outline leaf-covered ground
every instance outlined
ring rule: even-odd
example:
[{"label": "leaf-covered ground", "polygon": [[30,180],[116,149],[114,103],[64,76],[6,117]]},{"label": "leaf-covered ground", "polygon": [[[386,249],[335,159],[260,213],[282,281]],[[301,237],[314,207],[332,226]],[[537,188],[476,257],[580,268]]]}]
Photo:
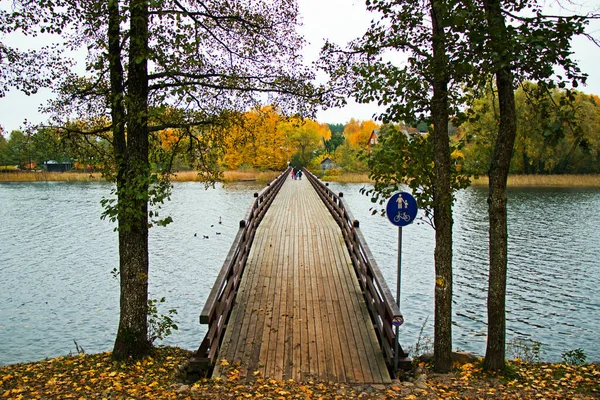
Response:
[{"label": "leaf-covered ground", "polygon": [[161,348],[151,357],[126,364],[113,362],[109,353],[69,356],[27,364],[18,364],[0,367],[0,399],[251,399],[343,399],[350,398],[373,399],[477,399],[500,398],[529,399],[587,399],[600,398],[600,365],[596,364],[578,367],[561,364],[532,364],[516,362],[511,363],[509,371],[501,376],[484,374],[477,364],[466,364],[456,369],[452,374],[442,375],[430,373],[426,367],[417,368],[415,376],[404,382],[397,381],[390,385],[349,385],[320,382],[277,381],[256,376],[256,380],[250,383],[239,381],[239,371],[234,366],[230,366],[230,378],[226,380],[204,380],[191,385],[186,385],[178,380],[179,367],[191,356],[189,352],[174,348]]}]

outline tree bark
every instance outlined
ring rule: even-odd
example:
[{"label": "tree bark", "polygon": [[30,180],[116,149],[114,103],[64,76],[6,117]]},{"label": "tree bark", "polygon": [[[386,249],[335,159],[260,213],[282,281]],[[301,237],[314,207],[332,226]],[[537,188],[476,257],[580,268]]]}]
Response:
[{"label": "tree bark", "polygon": [[499,55],[496,61],[496,81],[498,89],[500,116],[499,129],[489,171],[489,192],[488,196],[489,230],[489,256],[490,262],[487,310],[488,314],[488,336],[486,352],[484,362],[484,368],[488,370],[499,370],[505,367],[506,322],[505,313],[505,306],[507,271],[508,244],[507,221],[507,179],[517,131],[517,124],[513,82],[513,75],[510,67],[511,51],[506,27],[499,0],[483,0],[489,27],[491,49]]},{"label": "tree bark", "polygon": [[147,312],[149,263],[148,252],[148,191],[150,171],[148,158],[149,154],[149,144],[147,124],[148,86],[147,56],[148,52],[148,5],[146,0],[130,0],[131,21],[128,80],[127,93],[125,97],[127,132],[125,143],[117,143],[117,147],[125,145],[125,153],[117,157],[117,185],[119,221],[119,254],[121,290],[120,299],[120,321],[113,352],[114,359],[122,360],[130,357],[137,358],[147,354],[151,347],[147,337]]},{"label": "tree bark", "polygon": [[450,175],[450,151],[448,129],[449,116],[447,87],[449,81],[447,69],[448,60],[445,50],[445,35],[442,23],[442,15],[443,9],[437,1],[433,0],[431,4],[433,56],[433,95],[431,109],[434,128],[433,133],[435,175],[434,188],[434,220],[436,236],[435,259],[436,280],[435,285],[434,347],[434,369],[438,372],[446,373],[450,371],[452,367],[451,351],[452,347],[452,229],[453,225],[452,214],[452,193]]}]

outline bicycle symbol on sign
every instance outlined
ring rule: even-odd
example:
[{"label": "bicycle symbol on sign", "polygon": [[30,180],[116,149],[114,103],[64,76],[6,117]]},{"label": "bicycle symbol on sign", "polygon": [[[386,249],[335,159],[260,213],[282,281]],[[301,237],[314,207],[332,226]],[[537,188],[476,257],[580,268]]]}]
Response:
[{"label": "bicycle symbol on sign", "polygon": [[410,214],[409,216],[406,212],[400,211],[398,211],[397,215],[393,217],[394,222],[398,222],[402,220],[406,222],[409,222],[411,219]]}]

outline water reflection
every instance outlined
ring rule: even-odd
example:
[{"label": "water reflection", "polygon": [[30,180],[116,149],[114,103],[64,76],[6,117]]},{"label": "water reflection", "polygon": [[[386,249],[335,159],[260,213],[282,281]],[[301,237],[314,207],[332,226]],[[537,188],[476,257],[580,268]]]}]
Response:
[{"label": "water reflection", "polygon": [[[118,322],[118,283],[109,272],[118,265],[117,240],[112,224],[100,220],[100,199],[109,193],[110,186],[98,183],[2,183],[0,187],[0,302],[0,365],[63,355],[75,350],[74,340],[89,353],[111,349]],[[509,338],[516,336],[529,337],[544,344],[546,358],[559,360],[561,352],[582,347],[591,360],[600,360],[600,350],[595,347],[599,330],[600,300],[594,288],[600,277],[599,263],[600,233],[595,228],[600,222],[600,190],[537,190],[511,190],[509,194],[510,247],[507,304],[507,327]],[[198,316],[255,191],[264,186],[251,183],[234,184],[207,190],[199,183],[177,183],[172,199],[161,212],[173,216],[174,224],[150,230],[150,296],[167,298],[166,308],[177,308],[179,329],[167,342],[191,349],[197,348],[206,328],[198,324]],[[487,273],[487,193],[485,189],[471,188],[458,194],[455,207],[454,254],[454,347],[482,354],[485,350]],[[402,328],[404,345],[414,345],[423,322],[429,318],[424,332],[432,337],[434,232],[427,224],[413,224],[403,230],[402,310],[407,321]],[[343,191],[391,288],[395,292],[397,229],[381,217],[370,215],[371,202],[358,192],[362,184],[331,184],[335,192]]]}]

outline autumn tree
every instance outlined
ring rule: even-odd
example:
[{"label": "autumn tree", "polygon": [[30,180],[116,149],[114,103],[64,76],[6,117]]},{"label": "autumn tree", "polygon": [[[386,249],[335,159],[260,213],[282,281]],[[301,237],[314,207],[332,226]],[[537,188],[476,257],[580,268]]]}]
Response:
[{"label": "autumn tree", "polygon": [[[587,173],[598,171],[600,106],[595,103],[593,95],[587,95],[580,92],[555,89],[550,90],[551,95],[537,96],[539,88],[536,84],[525,82],[515,91],[515,98],[517,114],[517,135],[509,172],[519,174],[542,174]],[[477,119],[463,123],[467,143],[464,149],[465,155],[465,166],[472,174],[486,174],[488,168],[492,150],[498,130],[498,110],[497,97],[491,88],[474,102],[471,113],[478,115]],[[564,134],[557,134],[561,129]]]},{"label": "autumn tree", "polygon": [[286,168],[289,157],[289,139],[278,126],[286,118],[272,106],[256,108],[245,113],[238,119],[237,123],[231,126],[226,139],[222,163],[226,168],[235,169],[243,165],[261,169],[281,170]]},{"label": "autumn tree", "polygon": [[379,129],[381,125],[376,123],[372,120],[364,121],[359,121],[352,118],[344,127],[344,136],[349,144],[356,147],[365,148],[367,145],[368,140],[373,130]]},{"label": "autumn tree", "polygon": [[[351,83],[359,101],[376,101],[389,107],[383,118],[399,121],[406,113],[408,122],[418,114],[428,117],[434,127],[434,161],[439,180],[434,185],[437,193],[443,196],[433,214],[439,214],[444,227],[436,225],[436,275],[443,279],[435,280],[445,284],[451,276],[451,234],[450,192],[448,184],[447,130],[448,112],[465,100],[459,86],[485,87],[493,76],[497,90],[499,110],[499,125],[489,169],[489,218],[490,268],[488,296],[488,335],[485,365],[488,369],[504,368],[506,269],[507,257],[506,182],[516,134],[516,116],[514,88],[518,82],[529,79],[551,88],[556,64],[560,66],[565,80],[575,86],[584,78],[571,58],[570,39],[575,35],[584,33],[585,16],[546,16],[538,2],[487,0],[475,2],[459,0],[433,0],[425,4],[408,1],[400,3],[381,0],[367,0],[367,8],[378,12],[383,16],[373,23],[367,39],[345,52],[336,60],[341,67],[333,70],[332,76],[337,85]],[[436,326],[438,316],[445,321],[440,352],[435,357],[436,368],[449,369],[450,325],[443,315],[450,312],[450,303],[436,285],[436,296],[440,293],[445,302],[436,302]],[[405,68],[400,68],[382,56],[382,49],[390,51],[400,49],[408,52]],[[359,68],[345,61],[359,56],[363,58]],[[347,79],[348,73],[366,77],[363,81]],[[438,261],[450,260],[441,264],[444,275],[437,273]],[[429,17],[430,27],[422,23]],[[436,328],[435,341],[439,338]],[[444,307],[442,314],[437,314]]]},{"label": "autumn tree", "polygon": [[[52,114],[49,124],[79,135],[101,135],[109,141],[114,172],[108,176],[116,182],[115,198],[105,198],[105,216],[117,222],[119,240],[120,320],[113,353],[114,358],[121,360],[146,354],[150,349],[147,333],[148,268],[148,227],[169,222],[154,218],[153,208],[169,197],[170,184],[150,170],[150,147],[156,133],[169,128],[182,131],[180,144],[186,143],[188,160],[212,181],[218,177],[218,153],[212,150],[222,146],[225,129],[221,128],[238,115],[264,100],[293,112],[308,113],[316,91],[304,82],[313,77],[300,63],[299,52],[304,42],[296,33],[298,10],[294,0],[253,1],[247,0],[223,1],[169,0],[153,2],[147,0],[95,1],[58,0],[51,2],[13,1],[13,10],[0,12],[0,33],[7,34],[18,32],[28,36],[56,34],[62,38],[58,45],[37,53],[1,46],[2,60],[13,60],[15,66],[2,75],[1,85],[33,92],[40,86],[52,86],[58,95],[45,109]],[[88,51],[85,76],[69,72],[65,50],[82,48]],[[86,130],[69,125],[72,120],[93,121]],[[166,104],[181,111],[168,115],[159,112]],[[16,68],[20,64],[27,65],[27,60],[34,60],[34,67]]]},{"label": "autumn tree", "polygon": [[332,134],[335,133],[343,133],[344,128],[344,124],[338,123],[329,123],[327,124]]},{"label": "autumn tree", "polygon": [[336,150],[345,142],[345,138],[343,134],[338,132],[332,132],[331,135],[330,139],[323,139],[323,143],[327,154],[331,155],[335,154]]},{"label": "autumn tree", "polygon": [[[364,103],[376,101],[387,109],[378,117],[385,122],[404,121],[413,126],[424,120],[432,125],[433,186],[432,191],[433,222],[436,230],[435,271],[434,366],[437,371],[448,372],[452,365],[451,355],[452,283],[452,204],[453,200],[450,173],[450,148],[448,129],[450,115],[454,115],[461,102],[460,84],[470,68],[456,54],[467,46],[460,36],[453,36],[448,28],[453,22],[453,15],[461,9],[456,2],[442,0],[397,2],[386,0],[367,0],[367,9],[377,13],[377,17],[363,37],[351,43],[346,51],[327,43],[320,58],[324,68],[330,73],[333,90],[337,87],[350,88],[346,93],[353,95],[358,102]],[[389,57],[400,52],[408,53],[407,62],[392,62]]]},{"label": "autumn tree", "polygon": [[345,137],[343,133],[344,129],[344,124],[338,123],[337,124],[327,123],[332,136],[328,139],[324,139],[324,145],[326,154],[331,155],[331,156],[335,154],[336,150],[340,146],[346,141]]},{"label": "autumn tree", "polygon": [[29,133],[18,130],[11,131],[7,142],[4,149],[4,158],[6,163],[10,165],[14,165],[24,169],[30,168],[33,160],[34,151],[32,137]]},{"label": "autumn tree", "polygon": [[[374,179],[373,189],[363,188],[361,192],[371,196],[376,205],[372,210],[374,214],[379,211],[383,214],[386,201],[396,192],[400,189],[400,184],[406,184],[415,196],[419,210],[423,211],[423,220],[430,225],[434,225],[434,191],[435,171],[431,163],[434,151],[432,138],[429,134],[408,133],[403,126],[395,124],[385,124],[381,127],[378,144],[372,147],[369,154],[362,154],[369,166],[370,176]],[[468,177],[461,173],[457,158],[453,156],[450,171],[451,184],[454,191],[468,187],[469,183]],[[461,143],[453,143],[454,155],[459,149]]]},{"label": "autumn tree", "polygon": [[506,320],[505,307],[508,251],[507,214],[507,200],[506,185],[517,132],[517,113],[514,92],[518,82],[530,80],[551,89],[557,79],[562,87],[566,83],[554,73],[554,66],[561,66],[565,81],[576,87],[585,77],[572,59],[571,38],[576,35],[583,34],[586,18],[581,16],[545,16],[542,7],[534,0],[518,1],[482,0],[482,4],[474,7],[466,5],[462,8],[464,20],[473,22],[463,29],[468,32],[471,46],[468,57],[473,63],[483,67],[478,72],[474,81],[487,82],[489,75],[493,76],[498,98],[498,130],[488,172],[489,180],[488,208],[489,222],[489,260],[490,264],[488,288],[488,335],[484,367],[489,370],[504,369],[505,363]]},{"label": "autumn tree", "polygon": [[324,143],[326,152],[332,157],[338,166],[345,172],[349,172],[354,173],[358,172],[362,173],[367,171],[367,165],[360,156],[363,151],[367,148],[369,138],[372,132],[380,128],[380,125],[372,120],[362,121],[352,118],[343,126],[342,135],[332,131],[332,138]]},{"label": "autumn tree", "polygon": [[9,164],[8,145],[8,143],[1,131],[0,134],[0,166],[5,166]]},{"label": "autumn tree", "polygon": [[288,120],[282,121],[277,128],[284,133],[288,139],[291,148],[295,150],[295,156],[291,159],[297,161],[295,167],[304,167],[309,166],[315,155],[315,151],[319,148],[323,146],[323,141],[331,139],[331,133],[327,124],[322,124],[314,120],[308,119],[301,120],[296,118],[293,118]]}]

